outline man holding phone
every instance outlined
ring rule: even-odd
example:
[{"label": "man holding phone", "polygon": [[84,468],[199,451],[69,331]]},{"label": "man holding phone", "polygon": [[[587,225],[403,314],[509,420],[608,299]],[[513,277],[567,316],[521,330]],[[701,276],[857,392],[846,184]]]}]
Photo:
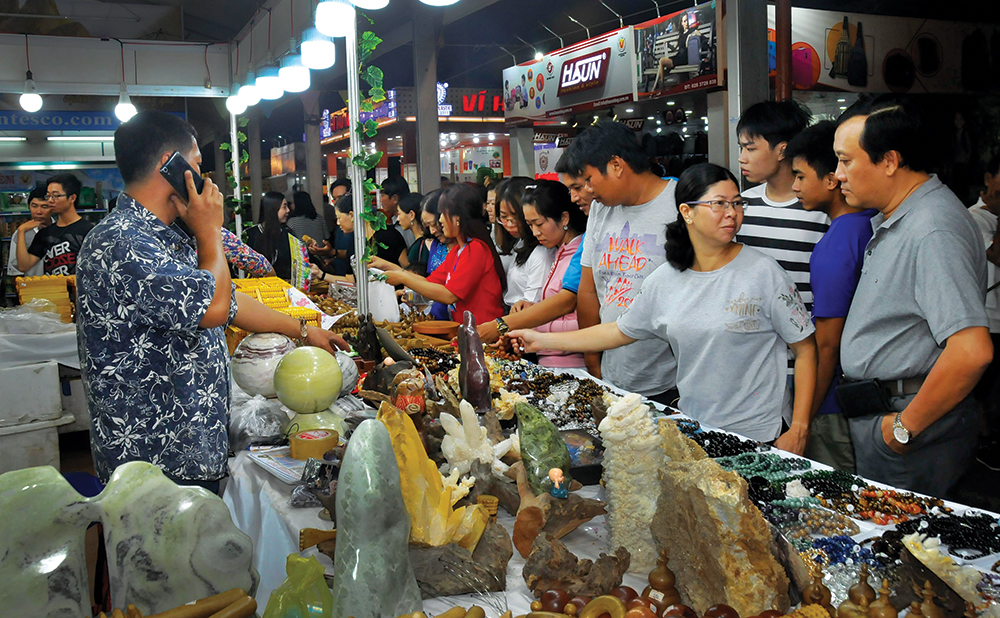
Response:
[{"label": "man holding phone", "polygon": [[[128,461],[145,461],[158,465],[173,480],[218,491],[219,481],[226,475],[228,447],[227,423],[230,401],[230,370],[224,328],[231,324],[252,332],[277,332],[332,352],[334,346],[346,349],[348,345],[337,335],[299,322],[235,291],[222,247],[223,197],[217,186],[208,179],[199,193],[195,179],[201,159],[194,128],[180,117],[156,111],[142,111],[115,131],[116,162],[126,184],[115,209],[90,232],[81,248],[77,273],[78,301],[78,341],[85,390],[91,415],[91,438],[95,469],[105,483],[116,467]],[[183,173],[187,200],[160,170],[176,151],[193,167]],[[185,223],[193,238],[174,224],[179,219]]]}]

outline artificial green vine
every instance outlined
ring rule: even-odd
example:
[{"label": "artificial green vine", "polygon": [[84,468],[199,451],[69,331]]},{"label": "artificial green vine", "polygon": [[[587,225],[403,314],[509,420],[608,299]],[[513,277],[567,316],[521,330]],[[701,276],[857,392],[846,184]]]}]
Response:
[{"label": "artificial green vine", "polygon": [[[360,99],[359,108],[361,112],[372,112],[376,104],[386,100],[386,92],[383,87],[383,71],[370,63],[373,52],[382,40],[372,32],[366,31],[360,37],[358,43],[359,75],[369,86],[367,97],[362,90],[352,94]],[[382,188],[371,179],[365,178],[364,182],[362,219],[370,224],[374,231],[386,229],[386,219],[385,214],[375,208],[374,194]],[[384,154],[379,150],[372,153],[353,153],[351,162],[368,172],[380,162]],[[354,129],[361,141],[373,137],[377,134],[378,124],[374,119],[363,122],[356,120]],[[369,263],[373,254],[373,243],[366,241],[364,254],[361,258],[361,263]],[[378,243],[380,247],[387,248],[384,244]]]},{"label": "artificial green vine", "polygon": [[[233,196],[227,198],[226,205],[232,209],[235,214],[239,214],[244,222],[252,217],[252,197],[248,194],[244,194],[238,202]],[[244,146],[248,138],[243,131],[237,131],[239,164],[241,166],[249,161],[249,152]],[[237,184],[232,165],[232,157],[227,157],[225,163],[225,168],[227,183],[231,190],[235,190]],[[251,226],[247,226],[240,230],[236,230],[235,216],[233,221],[230,225],[230,230],[242,240],[246,241],[246,232]],[[228,141],[220,144],[219,149],[228,152],[232,151],[232,144]],[[241,129],[246,127],[249,121],[247,117],[240,117],[237,124]]]}]

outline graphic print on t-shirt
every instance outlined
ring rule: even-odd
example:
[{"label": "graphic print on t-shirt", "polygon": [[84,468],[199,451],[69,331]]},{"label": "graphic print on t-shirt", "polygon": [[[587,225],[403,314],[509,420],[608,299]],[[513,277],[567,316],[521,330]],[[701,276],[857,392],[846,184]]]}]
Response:
[{"label": "graphic print on t-shirt", "polygon": [[48,248],[44,257],[46,273],[52,275],[69,275],[74,273],[77,255],[76,252],[71,251],[70,240],[65,240]]},{"label": "graphic print on t-shirt", "polygon": [[645,269],[650,263],[649,252],[664,250],[656,244],[657,238],[656,234],[638,233],[632,235],[629,222],[626,222],[618,235],[606,234],[598,244],[602,251],[600,259],[594,269],[595,273],[606,282],[605,290],[598,292],[603,294],[602,307],[614,307],[627,308],[637,293],[644,279],[654,268]]},{"label": "graphic print on t-shirt", "polygon": [[737,320],[725,323],[725,331],[740,334],[760,331],[761,321],[758,316],[762,313],[762,306],[763,298],[759,296],[749,296],[741,292],[739,298],[725,301],[725,312],[733,315]]}]

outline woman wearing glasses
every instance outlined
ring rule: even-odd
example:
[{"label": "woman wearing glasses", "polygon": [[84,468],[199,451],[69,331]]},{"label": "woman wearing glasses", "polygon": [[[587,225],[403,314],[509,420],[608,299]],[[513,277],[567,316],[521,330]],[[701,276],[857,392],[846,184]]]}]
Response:
[{"label": "woman wearing glasses", "polygon": [[554,251],[540,244],[526,223],[522,202],[526,187],[536,184],[534,180],[526,177],[514,177],[501,182],[497,190],[496,207],[498,226],[494,226],[494,238],[506,272],[507,286],[503,301],[514,313],[541,300],[545,279],[554,259]]},{"label": "woman wearing glasses", "polygon": [[[606,350],[655,336],[669,343],[678,361],[677,378],[681,411],[698,420],[802,455],[807,440],[817,361],[814,328],[793,283],[773,258],[734,241],[743,219],[744,204],[735,178],[728,170],[713,164],[700,164],[687,169],[680,177],[676,190],[679,218],[668,226],[666,248],[668,263],[660,266],[646,281],[628,309],[617,321],[570,333],[539,333],[532,331],[512,331],[510,335],[522,338],[527,352],[548,349],[581,352]],[[795,356],[795,394],[793,403],[786,377],[786,351],[790,346]]]}]

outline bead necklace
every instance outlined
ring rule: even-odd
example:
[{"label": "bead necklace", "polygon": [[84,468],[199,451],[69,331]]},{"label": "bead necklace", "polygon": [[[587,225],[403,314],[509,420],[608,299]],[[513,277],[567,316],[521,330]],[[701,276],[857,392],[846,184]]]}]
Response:
[{"label": "bead necklace", "polygon": [[993,517],[980,513],[970,512],[964,515],[947,514],[936,517],[921,516],[897,525],[897,530],[904,535],[916,532],[939,538],[942,543],[948,546],[949,553],[956,557],[972,560],[988,555],[1000,552],[1000,526]]},{"label": "bead necklace", "polygon": [[736,472],[746,478],[753,476],[759,476],[768,481],[775,481],[789,477],[790,471],[807,469],[812,466],[809,460],[800,458],[784,458],[774,453],[744,453],[734,456],[716,458],[718,462],[722,467]]},{"label": "bead necklace", "polygon": [[871,565],[877,564],[875,557],[870,550],[859,545],[849,536],[839,535],[818,539],[812,542],[812,548],[824,552],[829,560],[829,564],[844,563],[850,565],[865,563]]},{"label": "bead necklace", "polygon": [[813,544],[813,536],[830,537],[849,537],[861,531],[855,522],[841,514],[824,508],[808,507],[799,511],[795,520],[779,528],[784,535],[792,541],[793,545],[799,546],[796,541],[803,542],[808,546]]},{"label": "bead necklace", "polygon": [[738,455],[744,453],[753,453],[769,447],[767,447],[756,441],[744,440],[734,434],[716,431],[702,431],[688,436],[700,445],[709,457],[716,458]]}]

